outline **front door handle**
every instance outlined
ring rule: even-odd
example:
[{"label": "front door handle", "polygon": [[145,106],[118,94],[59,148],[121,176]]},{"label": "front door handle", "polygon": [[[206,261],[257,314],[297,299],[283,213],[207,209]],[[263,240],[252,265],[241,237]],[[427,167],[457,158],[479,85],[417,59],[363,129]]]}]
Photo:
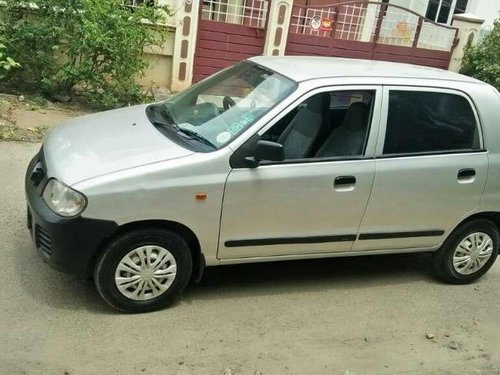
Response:
[{"label": "front door handle", "polygon": [[461,169],[459,170],[457,175],[457,179],[459,183],[469,183],[474,181],[475,180],[476,172],[474,169],[470,168],[465,168],[467,169]]},{"label": "front door handle", "polygon": [[356,184],[356,178],[353,176],[339,176],[335,178],[334,183],[334,189],[337,191],[353,191]]}]

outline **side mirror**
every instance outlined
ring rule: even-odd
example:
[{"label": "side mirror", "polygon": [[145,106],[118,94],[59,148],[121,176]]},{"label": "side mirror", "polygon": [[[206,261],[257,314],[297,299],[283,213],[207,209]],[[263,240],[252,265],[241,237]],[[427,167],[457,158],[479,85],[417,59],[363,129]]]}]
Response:
[{"label": "side mirror", "polygon": [[253,157],[246,157],[249,167],[256,168],[259,164],[259,162],[263,160],[268,161],[283,161],[285,158],[283,146],[281,144],[274,142],[262,140],[259,140],[256,145],[253,155]]}]

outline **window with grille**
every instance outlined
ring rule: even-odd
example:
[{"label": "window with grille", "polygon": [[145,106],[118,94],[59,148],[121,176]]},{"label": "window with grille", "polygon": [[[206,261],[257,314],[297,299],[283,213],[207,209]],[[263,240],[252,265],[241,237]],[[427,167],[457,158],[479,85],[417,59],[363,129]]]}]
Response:
[{"label": "window with grille", "polygon": [[466,11],[468,0],[430,0],[427,9],[426,14],[426,18],[430,19],[436,22],[446,24],[450,24],[452,19],[453,14],[462,13]]},{"label": "window with grille", "polygon": [[265,28],[269,4],[269,0],[204,0],[202,3],[202,19],[234,24],[237,24],[254,27]]}]

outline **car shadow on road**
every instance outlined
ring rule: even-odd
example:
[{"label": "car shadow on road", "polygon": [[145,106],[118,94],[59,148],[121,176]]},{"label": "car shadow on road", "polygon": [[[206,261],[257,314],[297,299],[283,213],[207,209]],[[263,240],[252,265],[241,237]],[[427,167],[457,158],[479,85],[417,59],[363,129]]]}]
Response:
[{"label": "car shadow on road", "polygon": [[374,288],[382,285],[409,284],[418,282],[439,283],[435,278],[432,271],[432,257],[428,254],[414,254],[377,255],[277,262],[246,264],[207,268],[201,283],[195,285],[191,284],[186,291],[183,300],[188,301],[192,300],[249,296],[259,296],[286,293],[300,293],[314,291],[337,289],[343,289]]},{"label": "car shadow on road", "polygon": [[[197,284],[193,282],[188,287],[181,301],[190,303],[196,300],[227,298],[242,298],[250,296],[260,296],[286,293],[287,294],[336,289],[341,290],[363,288],[374,288],[381,285],[390,285],[406,283],[425,282],[436,283],[431,271],[431,257],[427,254],[401,254],[397,255],[385,255],[276,262],[236,265],[207,268],[201,282]],[[48,305],[53,308],[68,310],[84,310],[99,314],[112,314],[117,313],[102,301],[91,280],[84,280],[53,270],[38,257],[28,237],[23,234],[16,237],[17,253],[15,260],[16,271],[24,291],[39,303]]]}]

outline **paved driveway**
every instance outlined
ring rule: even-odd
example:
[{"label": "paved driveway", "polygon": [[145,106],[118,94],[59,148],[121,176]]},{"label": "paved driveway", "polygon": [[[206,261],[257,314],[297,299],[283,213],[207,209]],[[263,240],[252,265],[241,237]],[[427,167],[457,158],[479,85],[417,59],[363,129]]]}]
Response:
[{"label": "paved driveway", "polygon": [[[52,270],[37,256],[25,228],[23,177],[25,167],[40,145],[0,142],[0,374],[230,374],[342,374],[426,373],[499,374],[500,328],[500,260],[478,284],[463,286],[444,285],[430,277],[430,258],[425,255],[378,256],[358,258],[221,267],[208,270],[202,284],[190,286],[181,302],[168,310],[142,315],[121,315],[110,310],[100,299],[92,284]],[[458,349],[450,349],[451,341],[458,343]],[[433,334],[435,339],[426,339],[426,333]]]}]

